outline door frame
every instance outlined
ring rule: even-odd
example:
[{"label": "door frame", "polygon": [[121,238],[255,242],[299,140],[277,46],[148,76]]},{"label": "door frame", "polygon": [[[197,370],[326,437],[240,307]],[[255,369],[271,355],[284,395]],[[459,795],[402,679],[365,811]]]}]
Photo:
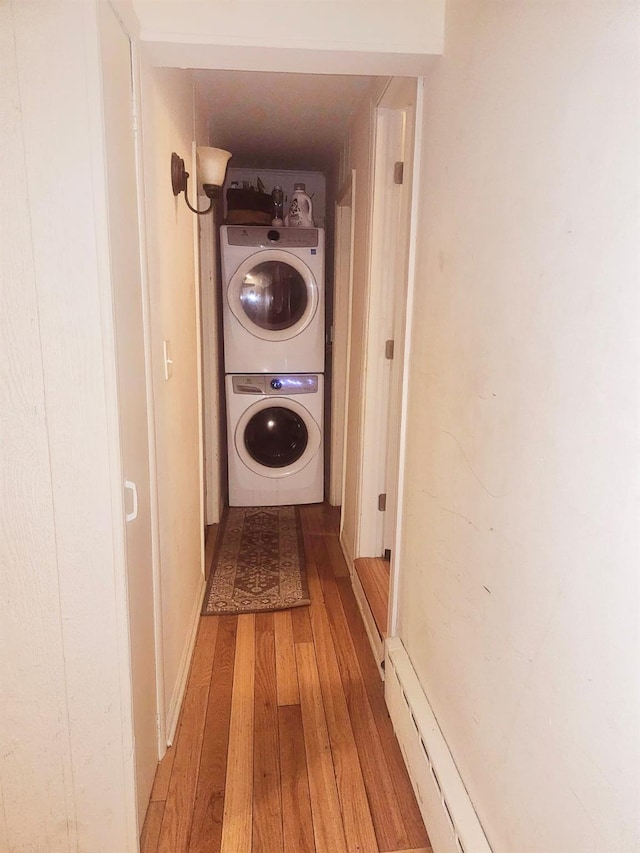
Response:
[{"label": "door frame", "polygon": [[167,723],[165,705],[164,654],[159,521],[158,488],[155,425],[155,402],[153,388],[150,290],[148,264],[143,142],[141,117],[142,111],[142,65],[139,22],[128,0],[109,0],[109,3],[130,41],[131,55],[134,133],[136,164],[136,188],[138,208],[141,289],[143,321],[143,343],[145,351],[148,430],[152,559],[155,649],[156,653],[155,668],[157,719],[158,760],[162,760],[167,748]]},{"label": "door frame", "polygon": [[[378,132],[387,117],[381,110],[401,111],[394,105],[393,77],[378,102],[375,110],[373,197],[369,279],[370,286],[366,336],[367,344],[362,409],[361,462],[358,500],[360,512],[356,545],[356,556],[381,556],[384,533],[384,514],[378,510],[377,495],[386,491],[394,495],[394,517],[390,524],[392,536],[389,600],[388,637],[397,633],[399,575],[400,571],[404,506],[403,491],[406,456],[406,430],[414,293],[416,282],[416,249],[425,83],[424,78],[417,78],[411,119],[406,123],[410,132],[405,147],[410,167],[405,173],[402,197],[396,199],[396,206],[388,204],[389,194],[375,177],[380,161],[389,167],[390,146],[394,145],[394,137]],[[406,237],[402,245],[396,241],[394,249],[404,257],[404,275],[396,277],[392,302],[405,308],[390,326],[384,310],[389,303],[384,290],[388,265],[380,262],[382,253],[377,247],[386,228],[393,224],[405,223]],[[390,395],[391,371],[384,352],[386,333],[390,328],[396,342],[393,363],[398,388]],[[381,441],[390,453],[380,454]],[[393,437],[388,440],[387,429],[395,430]],[[384,478],[392,478],[393,482],[387,486]]]},{"label": "door frame", "polygon": [[143,166],[143,139],[141,127],[142,97],[142,70],[141,49],[138,31],[134,34],[129,33],[132,47],[133,93],[133,105],[136,133],[137,184],[141,279],[143,306],[144,344],[147,369],[147,392],[150,489],[150,501],[152,544],[153,598],[155,633],[158,757],[159,761],[164,757],[167,747],[167,718],[165,705],[164,650],[163,616],[161,587],[160,530],[156,436],[155,427],[156,415],[153,385],[151,309],[147,246],[146,199]]},{"label": "door frame", "polygon": [[381,453],[381,448],[386,448],[390,389],[391,361],[385,357],[385,343],[393,335],[393,307],[404,298],[404,282],[394,280],[395,259],[398,251],[397,224],[402,196],[402,186],[393,182],[393,164],[402,157],[402,114],[383,106],[384,94],[374,110],[372,213],[369,248],[368,303],[365,332],[366,343],[361,406],[362,439],[358,489],[359,493],[359,514],[355,557],[381,557],[383,550],[383,531],[384,513],[379,510],[378,496],[385,492],[386,452]]},{"label": "door frame", "polygon": [[424,111],[425,107],[426,79],[420,76],[416,82],[414,121],[413,155],[410,205],[408,227],[407,278],[401,377],[398,418],[397,491],[394,543],[391,561],[388,620],[388,637],[395,637],[398,631],[399,583],[403,553],[404,515],[405,507],[404,481],[407,464],[407,429],[410,370],[413,340],[412,336],[415,292],[417,285],[417,267],[416,263],[422,165]]},{"label": "door frame", "polygon": [[[396,388],[392,389],[392,379],[399,386],[402,382],[405,362],[404,349],[410,317],[404,310],[410,288],[408,269],[411,217],[411,199],[417,195],[413,165],[417,143],[416,106],[398,107],[398,95],[405,81],[401,78],[392,78],[376,104],[373,137],[372,216],[370,236],[368,280],[369,288],[362,407],[361,459],[358,492],[359,513],[355,557],[381,557],[385,546],[385,512],[379,509],[378,496],[386,493],[395,504],[397,492],[401,396]],[[394,163],[406,160],[405,180],[399,184],[394,181]],[[395,550],[395,522],[391,522],[389,535],[392,555]],[[386,341],[395,341],[393,358],[386,358]],[[418,99],[417,85],[412,101]],[[407,112],[414,113],[408,121]]]},{"label": "door frame", "polygon": [[[220,386],[219,343],[219,323],[220,309],[217,290],[216,272],[217,264],[217,211],[214,206],[213,216],[198,217],[198,256],[196,266],[199,283],[201,352],[200,357],[202,377],[203,464],[204,468],[203,500],[206,526],[218,524],[222,518],[223,504],[221,473],[222,461]],[[198,205],[203,209],[208,201],[204,193],[199,194]]]},{"label": "door frame", "polygon": [[388,396],[385,473],[386,510],[383,514],[382,529],[383,553],[395,551],[395,532],[397,517],[400,435],[402,411],[401,403],[402,381],[405,374],[405,367],[401,356],[404,352],[409,331],[406,325],[406,308],[409,285],[409,261],[411,242],[412,206],[412,199],[418,197],[418,188],[413,186],[415,152],[417,83],[413,84],[411,93],[407,89],[406,80],[393,80],[387,97],[403,112],[402,144],[405,180],[403,184],[396,223],[399,239],[392,272],[401,296],[392,312],[393,321],[391,331],[397,354],[390,363],[390,384]]},{"label": "door frame", "polygon": [[[356,170],[353,168],[339,190],[335,204],[334,300],[331,335],[332,361],[331,424],[330,449],[329,504],[340,507],[343,502],[346,466],[345,461],[348,420],[348,409],[345,405],[349,392],[349,365],[351,353],[351,334],[353,275],[353,251],[355,232],[355,212]],[[340,529],[342,533],[342,515]]]}]

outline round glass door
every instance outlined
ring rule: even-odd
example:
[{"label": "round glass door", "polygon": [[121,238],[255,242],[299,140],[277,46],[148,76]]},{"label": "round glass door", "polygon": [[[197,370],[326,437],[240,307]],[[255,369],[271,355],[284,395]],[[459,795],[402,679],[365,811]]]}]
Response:
[{"label": "round glass door", "polygon": [[270,331],[279,331],[288,329],[298,323],[304,314],[308,301],[307,286],[299,272],[286,263],[275,261],[266,261],[256,265],[244,275],[240,288],[240,302],[245,313],[251,322],[261,328]]},{"label": "round glass door", "polygon": [[230,280],[227,295],[229,307],[236,318],[245,329],[258,338],[271,341],[282,341],[290,339],[301,333],[310,323],[316,312],[319,300],[318,287],[312,272],[303,261],[293,254],[280,250],[263,250],[246,259],[238,268]]},{"label": "round glass door", "polygon": [[308,432],[305,424],[301,417],[290,409],[276,406],[263,409],[253,415],[246,425],[244,433],[244,443],[249,454],[256,462],[269,468],[283,468],[291,465],[299,460],[305,452],[308,442]]},{"label": "round glass door", "polygon": [[322,436],[320,427],[307,408],[292,398],[267,397],[253,403],[239,416],[234,433],[234,443],[240,460],[253,472],[265,477],[279,479],[295,474],[303,469],[320,449]]}]

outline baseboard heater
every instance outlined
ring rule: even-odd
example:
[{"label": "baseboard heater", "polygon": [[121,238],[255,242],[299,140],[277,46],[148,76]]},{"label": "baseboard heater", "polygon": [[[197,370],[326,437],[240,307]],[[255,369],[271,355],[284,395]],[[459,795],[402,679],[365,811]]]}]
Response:
[{"label": "baseboard heater", "polygon": [[403,753],[434,853],[491,853],[491,848],[433,713],[402,642],[397,637],[386,640],[385,696],[391,719]]}]

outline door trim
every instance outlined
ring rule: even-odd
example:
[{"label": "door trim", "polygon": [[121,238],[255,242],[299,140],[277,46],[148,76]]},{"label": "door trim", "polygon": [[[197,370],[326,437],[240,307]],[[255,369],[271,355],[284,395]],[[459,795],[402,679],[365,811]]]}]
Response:
[{"label": "door trim", "polygon": [[[200,357],[202,381],[202,401],[203,463],[204,473],[203,496],[206,526],[220,523],[223,507],[221,475],[221,443],[220,368],[218,361],[219,303],[216,278],[217,242],[217,212],[214,207],[213,217],[199,217],[198,228],[198,274],[199,284],[201,353]],[[205,207],[207,200],[202,192],[199,196],[199,206]]]},{"label": "door trim", "polygon": [[[373,209],[370,237],[368,283],[368,308],[365,333],[366,347],[362,403],[361,463],[360,468],[356,557],[380,557],[383,551],[384,515],[378,508],[378,495],[386,492],[386,473],[390,400],[391,362],[385,358],[385,340],[393,337],[393,305],[405,301],[407,281],[396,279],[396,259],[401,252],[406,253],[405,246],[397,239],[398,225],[404,201],[403,187],[393,182],[393,164],[401,155],[403,143],[404,111],[383,106],[384,94],[375,109],[374,160],[372,181]],[[401,349],[397,347],[396,359],[402,357]]]},{"label": "door trim", "polygon": [[[355,234],[355,200],[356,172],[354,168],[339,190],[335,205],[335,218],[334,299],[332,327],[332,379],[329,500],[331,505],[342,506],[345,487],[345,463],[348,408],[347,403],[349,392],[349,367],[351,352],[351,333],[353,274],[353,250]],[[350,210],[349,234],[346,240],[340,225]]]},{"label": "door trim", "polygon": [[422,76],[417,80],[414,121],[412,188],[409,223],[408,260],[402,374],[402,382],[399,402],[400,406],[397,482],[397,505],[394,544],[391,561],[390,575],[388,627],[388,637],[394,637],[398,633],[399,588],[399,578],[402,568],[405,500],[404,491],[404,483],[407,464],[407,417],[412,346],[412,334],[415,294],[417,283],[416,255],[418,236],[418,224],[420,209],[420,190],[422,166],[424,102],[425,101],[426,79]]},{"label": "door trim", "polygon": [[136,160],[136,188],[138,204],[140,267],[143,325],[143,341],[145,356],[148,423],[150,520],[151,524],[154,626],[156,658],[155,664],[158,756],[159,761],[164,756],[167,746],[167,737],[165,703],[164,656],[162,613],[159,525],[158,487],[155,430],[155,401],[153,392],[150,289],[149,285],[145,191],[143,171],[143,140],[141,130],[142,90],[141,53],[137,18],[131,12],[129,5],[121,0],[110,0],[110,4],[129,38],[131,46],[131,56],[135,154]]}]

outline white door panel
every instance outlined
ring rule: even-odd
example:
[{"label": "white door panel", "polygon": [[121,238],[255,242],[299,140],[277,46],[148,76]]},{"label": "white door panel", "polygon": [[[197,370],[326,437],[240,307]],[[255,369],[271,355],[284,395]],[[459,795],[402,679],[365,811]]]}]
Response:
[{"label": "white door panel", "polygon": [[[369,307],[367,322],[367,350],[363,402],[363,458],[360,487],[360,521],[357,543],[357,556],[377,556],[394,551],[397,514],[403,373],[408,282],[409,236],[411,225],[411,198],[413,179],[413,150],[415,142],[415,82],[394,78],[377,108],[374,154],[374,172]],[[378,510],[380,494],[385,496],[386,511]]]},{"label": "white door panel", "polygon": [[158,759],[156,681],[148,426],[137,194],[130,41],[108,3],[100,3],[100,18],[106,151],[108,178],[110,255],[115,317],[123,484],[125,489],[128,598],[131,653],[138,817],[140,828],[146,811]]}]

